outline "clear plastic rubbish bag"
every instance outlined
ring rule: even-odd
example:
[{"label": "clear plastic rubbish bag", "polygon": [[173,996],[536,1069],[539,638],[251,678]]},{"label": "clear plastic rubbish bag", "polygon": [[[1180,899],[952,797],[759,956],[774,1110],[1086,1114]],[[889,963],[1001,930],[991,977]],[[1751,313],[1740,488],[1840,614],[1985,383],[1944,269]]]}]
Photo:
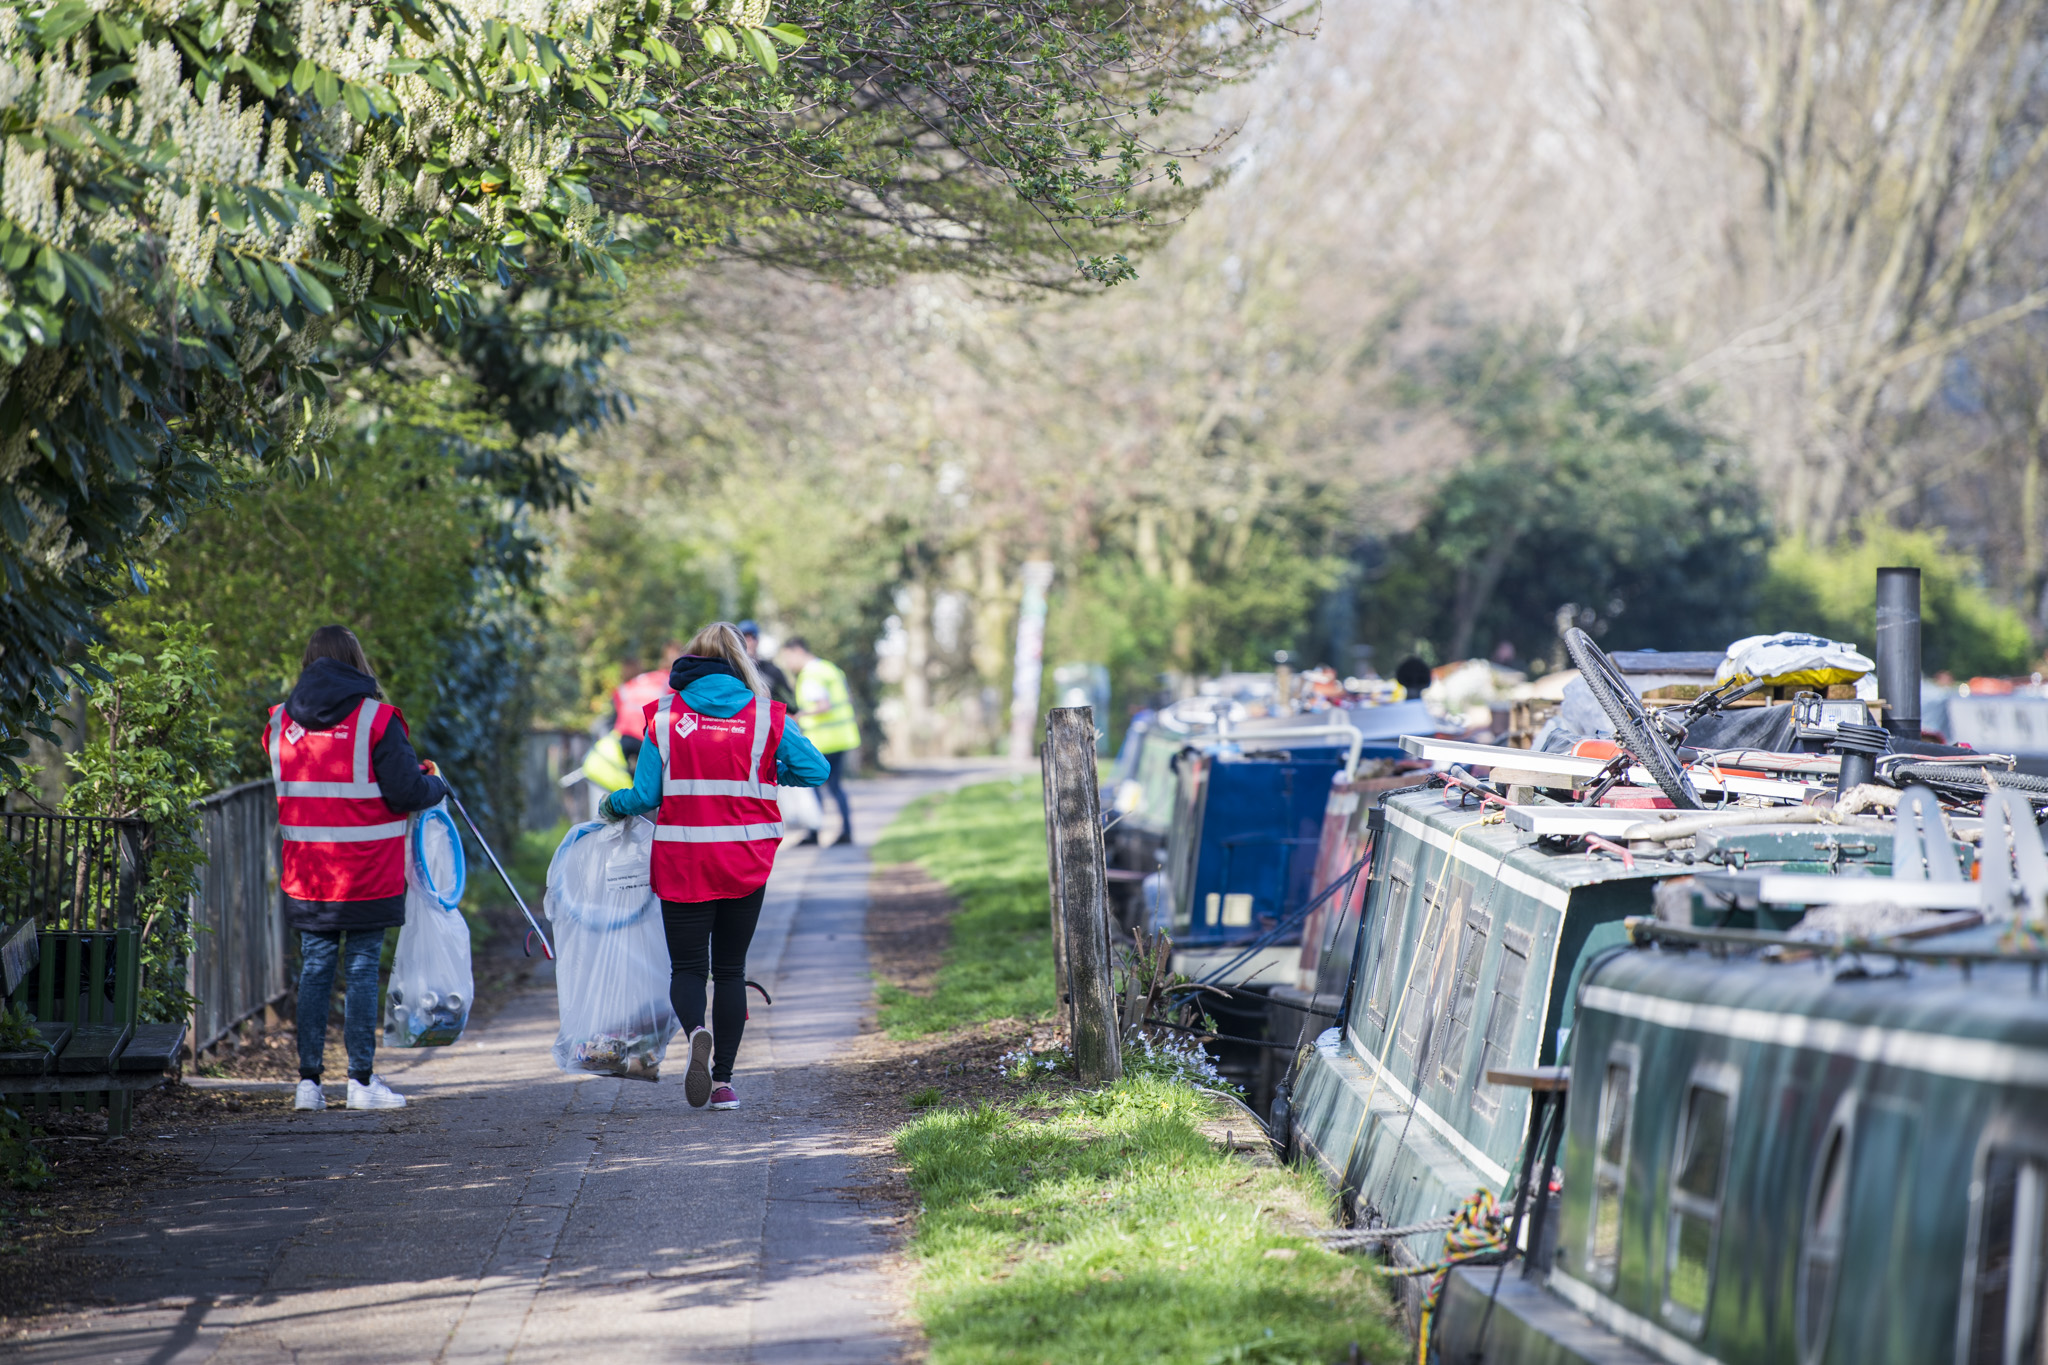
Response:
[{"label": "clear plastic rubbish bag", "polygon": [[667,1046],[681,1025],[669,1000],[670,964],[658,900],[649,883],[654,825],[642,817],[611,824],[589,823],[572,827],[554,856],[548,873],[545,910],[554,927],[560,1028],[552,1053],[560,1070],[656,1081]]},{"label": "clear plastic rubbish bag", "polygon": [[406,917],[397,943],[387,995],[386,1044],[399,1047],[439,1046],[454,1043],[464,1030],[474,996],[470,932],[460,908],[466,877],[466,863],[457,828],[443,803],[411,817],[406,838]]},{"label": "clear plastic rubbish bag", "polygon": [[815,788],[796,786],[779,786],[778,799],[783,823],[787,829],[814,832],[821,830],[824,822],[822,803]]}]

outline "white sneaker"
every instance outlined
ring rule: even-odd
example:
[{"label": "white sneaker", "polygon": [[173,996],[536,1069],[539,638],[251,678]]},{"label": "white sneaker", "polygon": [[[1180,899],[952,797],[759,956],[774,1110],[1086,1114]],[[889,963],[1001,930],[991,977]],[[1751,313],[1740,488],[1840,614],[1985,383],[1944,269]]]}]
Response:
[{"label": "white sneaker", "polygon": [[294,1110],[313,1111],[324,1110],[327,1106],[323,1090],[319,1082],[311,1079],[300,1079],[295,1095]]},{"label": "white sneaker", "polygon": [[367,1085],[358,1082],[352,1077],[348,1080],[347,1097],[347,1108],[354,1110],[389,1109],[401,1108],[407,1105],[406,1097],[392,1091],[381,1077],[374,1074]]}]

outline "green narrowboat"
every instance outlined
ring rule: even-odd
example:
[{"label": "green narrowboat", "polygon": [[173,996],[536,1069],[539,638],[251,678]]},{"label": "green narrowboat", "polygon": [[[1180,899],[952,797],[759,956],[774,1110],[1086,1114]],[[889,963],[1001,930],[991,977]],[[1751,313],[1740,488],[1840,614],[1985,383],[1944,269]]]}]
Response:
[{"label": "green narrowboat", "polygon": [[1818,951],[1795,935],[1639,924],[1634,945],[1590,964],[1578,992],[1553,1239],[1543,1238],[1521,1267],[1452,1270],[1437,1315],[1441,1359],[1521,1365],[1651,1358],[1674,1362],[2011,1365],[2048,1359],[2048,1009],[2041,952],[2010,949],[2006,925],[1882,945],[1889,951]]},{"label": "green narrowboat", "polygon": [[[1525,1071],[1566,1061],[1575,1043],[1580,980],[1590,964],[1629,943],[1629,920],[1691,914],[1692,895],[1678,883],[1705,869],[1740,868],[1749,873],[1889,875],[1894,835],[1890,821],[1848,815],[1839,823],[1754,824],[1764,813],[1746,808],[1688,815],[1693,847],[1674,857],[1620,854],[1614,812],[1557,805],[1482,807],[1454,784],[1388,793],[1372,816],[1374,849],[1339,1019],[1301,1050],[1289,1098],[1289,1142],[1339,1190],[1350,1222],[1362,1227],[1407,1226],[1438,1219],[1479,1190],[1510,1196],[1529,1124],[1532,1095],[1524,1086],[1488,1080],[1488,1073]],[[1414,1264],[1435,1254],[1431,1241],[1391,1243],[1392,1260]],[[1705,912],[1714,923],[1755,923],[1759,912],[1717,907]],[[1590,847],[1584,834],[1603,829],[1616,837]]]}]

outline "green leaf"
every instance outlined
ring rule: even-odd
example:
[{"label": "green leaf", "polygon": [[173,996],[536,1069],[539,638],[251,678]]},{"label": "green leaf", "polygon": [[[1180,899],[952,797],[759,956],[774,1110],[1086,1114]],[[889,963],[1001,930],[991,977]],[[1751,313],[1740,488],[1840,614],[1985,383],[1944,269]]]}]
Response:
[{"label": "green leaf", "polygon": [[291,82],[296,91],[303,94],[312,90],[319,69],[310,57],[302,57],[293,70]]},{"label": "green leaf", "polygon": [[362,88],[357,83],[351,82],[344,87],[342,94],[344,103],[348,111],[360,125],[368,125],[373,121],[373,115],[370,102]]},{"label": "green leaf", "polygon": [[240,57],[241,69],[266,99],[275,97],[280,83],[274,75],[253,61]]},{"label": "green leaf", "polygon": [[91,22],[95,16],[91,7],[80,0],[65,0],[44,12],[36,27],[37,37],[47,46],[62,42]]},{"label": "green leaf", "polygon": [[770,75],[774,75],[778,69],[779,59],[773,41],[759,29],[748,28],[740,30],[738,37],[757,65]]},{"label": "green leaf", "polygon": [[807,31],[794,23],[785,22],[768,27],[764,31],[772,35],[779,41],[791,48],[801,47],[808,39]]},{"label": "green leaf", "polygon": [[269,289],[263,271],[256,263],[245,257],[237,257],[237,263],[246,285],[259,304],[268,305],[270,298]]},{"label": "green leaf", "polygon": [[320,69],[314,79],[314,92],[316,100],[323,106],[331,106],[341,98],[341,83],[339,77],[331,71]]},{"label": "green leaf", "polygon": [[730,32],[720,25],[714,23],[705,25],[699,34],[707,52],[716,57],[730,57],[737,56],[737,46]]},{"label": "green leaf", "polygon": [[132,28],[102,11],[95,16],[96,26],[103,41],[115,50],[125,54],[133,50],[140,40],[142,35],[139,29]]},{"label": "green leaf", "polygon": [[34,282],[37,290],[49,304],[54,305],[60,302],[64,297],[66,290],[63,268],[57,252],[53,247],[44,246],[38,254]]},{"label": "green leaf", "polygon": [[282,269],[274,262],[265,259],[261,264],[262,273],[272,296],[281,304],[289,301],[294,293],[290,281]]},{"label": "green leaf", "polygon": [[102,70],[96,73],[88,86],[86,97],[86,104],[95,103],[113,84],[134,78],[135,70],[132,64],[123,63]]},{"label": "green leaf", "polygon": [[287,266],[286,270],[300,297],[313,312],[320,314],[332,312],[335,305],[332,295],[323,282],[316,275]]},{"label": "green leaf", "polygon": [[73,253],[60,251],[59,256],[67,272],[85,285],[89,293],[95,294],[113,288],[112,282],[98,267],[85,257]]}]

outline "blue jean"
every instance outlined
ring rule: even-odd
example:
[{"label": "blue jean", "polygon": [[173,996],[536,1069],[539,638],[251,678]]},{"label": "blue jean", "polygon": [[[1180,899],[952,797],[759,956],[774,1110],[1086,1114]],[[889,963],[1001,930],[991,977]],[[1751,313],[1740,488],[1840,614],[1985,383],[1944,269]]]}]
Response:
[{"label": "blue jean", "polygon": [[[379,968],[385,930],[349,932],[346,937],[344,1036],[350,1076],[366,1084],[372,1075],[378,1020]],[[342,933],[301,931],[302,967],[298,990],[297,1029],[301,1077],[318,1081],[322,1072],[331,995],[343,941]]]},{"label": "blue jean", "polygon": [[853,751],[849,750],[825,755],[828,766],[828,776],[822,785],[826,793],[835,799],[842,823],[842,838],[851,840],[851,826],[850,809],[847,795],[842,784],[844,770]]}]

